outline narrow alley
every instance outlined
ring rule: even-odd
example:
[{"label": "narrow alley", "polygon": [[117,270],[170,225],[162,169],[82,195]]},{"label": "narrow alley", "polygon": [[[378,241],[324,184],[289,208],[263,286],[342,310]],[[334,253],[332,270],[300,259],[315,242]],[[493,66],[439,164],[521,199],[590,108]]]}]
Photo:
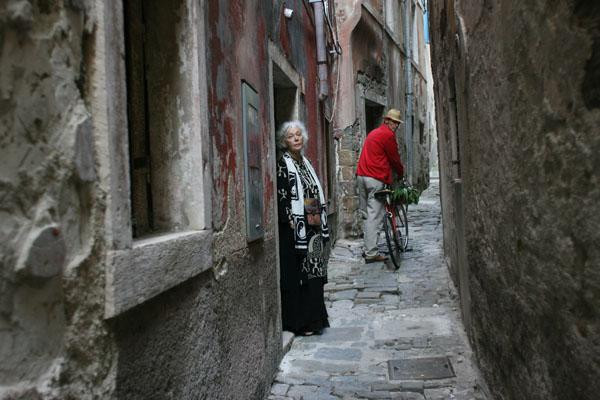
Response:
[{"label": "narrow alley", "polygon": [[[364,264],[361,256],[363,240],[339,240],[332,252],[329,267],[329,282],[325,287],[326,302],[331,325],[321,336],[296,337],[282,361],[269,400],[404,399],[450,400],[487,399],[460,319],[457,295],[443,260],[442,245],[442,231],[438,180],[434,178],[417,206],[409,209],[411,251],[404,254],[401,268],[397,271],[384,263]],[[391,360],[416,360],[413,364],[396,365],[391,377],[389,370]],[[450,360],[451,369],[444,368],[445,360]]]},{"label": "narrow alley", "polygon": [[[113,0],[0,0],[0,400],[598,400],[600,391],[600,13],[600,1],[334,0]],[[379,220],[396,203],[409,204],[410,242],[398,269],[386,261],[386,244],[377,242]],[[387,184],[391,190],[385,204],[375,200],[374,192]],[[389,224],[399,226],[401,211]]]}]

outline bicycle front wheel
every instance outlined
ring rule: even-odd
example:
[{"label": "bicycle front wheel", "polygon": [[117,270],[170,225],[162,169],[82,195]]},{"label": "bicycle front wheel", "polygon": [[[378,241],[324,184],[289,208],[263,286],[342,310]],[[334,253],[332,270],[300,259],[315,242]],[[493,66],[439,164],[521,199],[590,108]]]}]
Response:
[{"label": "bicycle front wheel", "polygon": [[394,222],[393,226],[402,252],[406,251],[408,246],[409,234],[407,215],[407,205],[399,204],[394,206],[394,212],[393,214]]}]

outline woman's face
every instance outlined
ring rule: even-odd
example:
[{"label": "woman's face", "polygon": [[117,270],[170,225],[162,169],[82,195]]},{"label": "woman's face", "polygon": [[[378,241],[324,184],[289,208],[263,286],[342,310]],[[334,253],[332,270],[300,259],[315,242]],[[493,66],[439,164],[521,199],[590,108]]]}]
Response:
[{"label": "woman's face", "polygon": [[292,127],[287,131],[285,139],[286,146],[288,151],[295,153],[299,153],[302,149],[304,144],[303,141],[302,131],[296,127]]}]

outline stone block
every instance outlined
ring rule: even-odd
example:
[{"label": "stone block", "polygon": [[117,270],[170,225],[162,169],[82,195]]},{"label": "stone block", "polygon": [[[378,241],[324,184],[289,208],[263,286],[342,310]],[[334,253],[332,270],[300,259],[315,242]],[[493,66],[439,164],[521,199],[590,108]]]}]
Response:
[{"label": "stone block", "polygon": [[351,300],[337,300],[332,303],[332,308],[347,309],[351,309],[353,306],[353,301]]},{"label": "stone block", "polygon": [[349,290],[345,290],[334,293],[331,295],[331,299],[334,300],[350,300],[354,299],[358,291],[356,289],[353,289]]},{"label": "stone block", "polygon": [[351,181],[355,179],[356,170],[356,166],[343,166],[340,168],[341,180],[344,181]]},{"label": "stone block", "polygon": [[93,133],[91,119],[88,117],[83,120],[77,127],[75,141],[74,158],[73,162],[75,167],[76,176],[83,182],[92,182],[96,177],[95,170]]},{"label": "stone block", "polygon": [[357,391],[356,393],[359,398],[370,399],[368,400],[390,399],[394,399],[394,395],[392,393],[384,391],[379,391],[375,392],[370,391],[366,391],[362,390],[364,391]]},{"label": "stone block", "polygon": [[371,389],[373,391],[401,391],[402,387],[400,383],[379,382],[377,383],[372,384]]},{"label": "stone block", "polygon": [[356,196],[358,193],[356,189],[356,183],[353,181],[349,181],[345,182],[340,182],[339,184],[342,194],[353,196]]},{"label": "stone block", "polygon": [[438,389],[426,389],[424,390],[424,394],[427,400],[447,400],[449,397],[450,399],[451,389],[447,388],[442,388]]},{"label": "stone block", "polygon": [[357,196],[349,195],[342,198],[342,204],[345,209],[349,212],[353,212],[359,208],[359,197]]},{"label": "stone block", "polygon": [[310,336],[303,338],[303,341],[308,342],[331,342],[340,341],[342,342],[357,341],[361,340],[364,329],[363,327],[354,326],[352,327],[334,327],[325,329],[322,335],[318,336]]},{"label": "stone block", "polygon": [[349,129],[345,129],[342,137],[341,144],[341,148],[346,150],[355,150],[357,146],[358,139],[356,134],[351,128]]},{"label": "stone block", "polygon": [[339,164],[340,166],[344,166],[353,167],[355,164],[356,160],[356,156],[354,151],[348,150],[340,150],[338,154],[339,156]]},{"label": "stone block", "polygon": [[333,394],[340,396],[346,395],[350,393],[353,394],[357,391],[361,390],[365,390],[365,384],[358,381],[357,376],[332,376],[331,380],[334,386]]},{"label": "stone block", "polygon": [[343,291],[351,289],[353,289],[353,285],[351,284],[342,284],[328,283],[324,288],[325,291],[336,292]]},{"label": "stone block", "polygon": [[272,385],[271,390],[271,394],[273,395],[277,395],[282,396],[286,394],[290,386],[286,384],[276,383]]},{"label": "stone block", "polygon": [[424,389],[424,382],[422,381],[402,381],[401,383],[401,387],[402,391],[407,392],[412,392],[423,393]]},{"label": "stone block", "polygon": [[287,396],[292,398],[295,399],[300,399],[304,398],[304,396],[317,392],[318,388],[317,386],[309,385],[294,385],[289,388],[289,389],[287,393]]},{"label": "stone block", "polygon": [[60,274],[64,266],[67,250],[63,234],[58,225],[49,225],[33,231],[26,240],[22,253],[16,265],[16,272],[25,277],[44,280]]},{"label": "stone block", "polygon": [[324,372],[328,374],[349,374],[354,373],[358,370],[358,366],[354,364],[349,364],[347,363],[341,364],[330,362],[323,362],[316,360],[303,359],[299,360],[295,360],[291,362],[292,366],[297,369],[301,369],[308,377],[314,375],[315,372]]},{"label": "stone block", "polygon": [[280,383],[284,383],[290,385],[300,385],[304,383],[304,379],[301,378],[295,375],[286,374],[281,372],[277,373],[277,374],[275,378],[275,382]]},{"label": "stone block", "polygon": [[427,380],[423,382],[424,388],[427,389],[434,389],[448,387],[452,387],[456,385],[457,379],[455,378],[447,378],[445,379]]},{"label": "stone block", "polygon": [[317,359],[325,359],[341,361],[359,361],[362,357],[362,351],[358,349],[346,348],[339,348],[325,347],[317,350],[314,356]]},{"label": "stone block", "polygon": [[375,304],[379,303],[380,300],[378,299],[366,298],[358,298],[354,300],[354,303],[358,305],[361,304]]},{"label": "stone block", "polygon": [[377,292],[373,292],[365,291],[363,292],[359,292],[356,297],[358,299],[378,299],[381,297],[381,293]]},{"label": "stone block", "polygon": [[422,394],[413,392],[400,392],[402,393],[397,393],[394,398],[394,399],[401,400],[425,400],[425,398]]},{"label": "stone block", "polygon": [[338,400],[340,399],[328,393],[311,393],[304,395],[301,400]]}]

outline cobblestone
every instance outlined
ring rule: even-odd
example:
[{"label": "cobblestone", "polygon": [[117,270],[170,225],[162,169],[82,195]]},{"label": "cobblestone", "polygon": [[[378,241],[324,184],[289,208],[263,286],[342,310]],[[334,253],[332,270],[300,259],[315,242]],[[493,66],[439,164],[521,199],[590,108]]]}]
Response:
[{"label": "cobblestone", "polygon": [[[331,254],[329,266],[329,282],[325,287],[326,304],[331,326],[320,335],[294,338],[290,349],[281,362],[269,399],[339,400],[394,399],[417,400],[453,400],[468,399],[486,400],[486,387],[475,366],[465,333],[460,320],[457,295],[444,264],[441,244],[442,228],[437,181],[433,180],[430,188],[421,195],[421,205],[409,208],[411,251],[403,254],[401,267],[397,272],[384,263],[363,264],[361,240],[338,240]],[[435,357],[449,356],[457,377],[442,379],[393,381],[389,379],[387,361],[394,359]]]}]

